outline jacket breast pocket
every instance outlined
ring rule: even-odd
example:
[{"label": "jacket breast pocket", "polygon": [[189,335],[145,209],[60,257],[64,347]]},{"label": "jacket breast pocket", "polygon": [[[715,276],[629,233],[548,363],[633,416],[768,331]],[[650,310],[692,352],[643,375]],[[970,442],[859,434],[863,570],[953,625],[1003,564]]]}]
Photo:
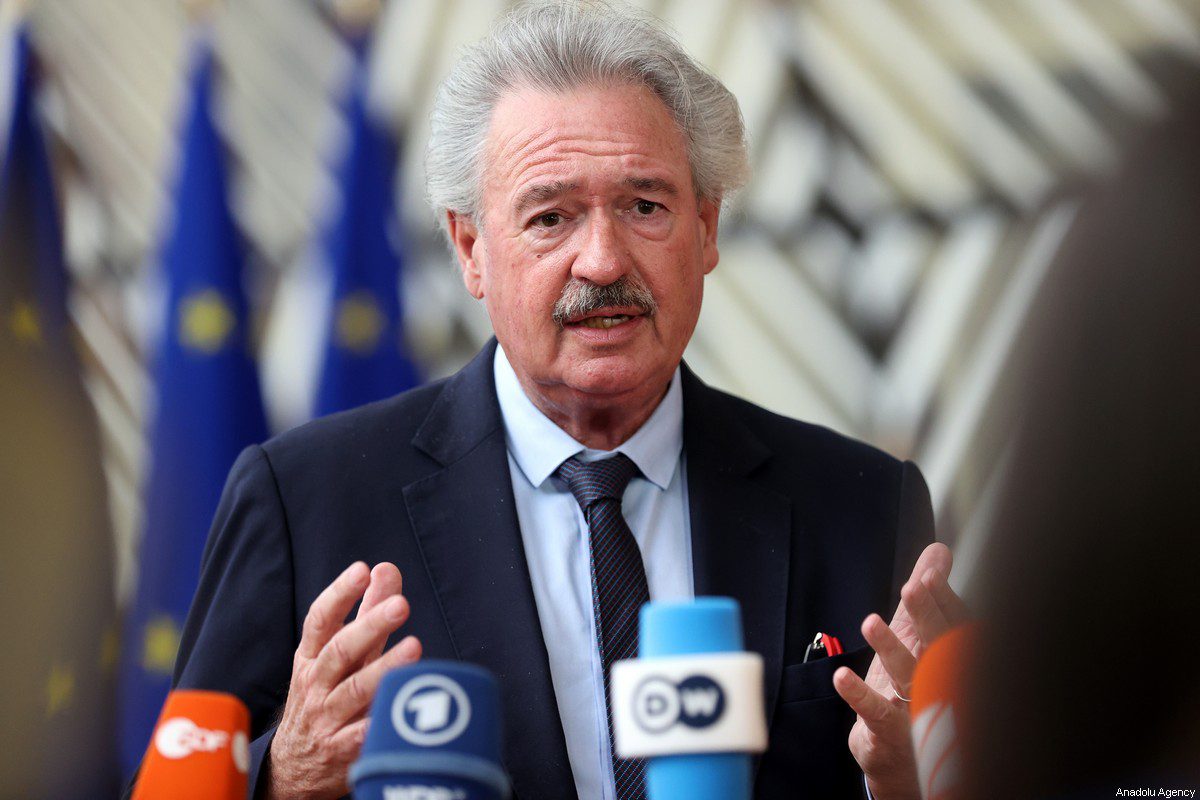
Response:
[{"label": "jacket breast pocket", "polygon": [[782,674],[778,702],[775,708],[770,733],[770,748],[762,756],[756,781],[756,798],[796,797],[801,786],[810,798],[849,798],[862,796],[862,774],[849,750],[847,740],[855,719],[854,711],[837,695],[832,683],[833,675],[840,666],[849,666],[862,676],[870,663],[874,651],[866,646],[837,656],[786,666]]},{"label": "jacket breast pocket", "polygon": [[779,704],[814,700],[836,695],[832,680],[836,670],[842,666],[848,666],[861,676],[864,676],[874,653],[869,646],[864,646],[852,651],[806,663],[793,664],[785,667],[780,683]]}]

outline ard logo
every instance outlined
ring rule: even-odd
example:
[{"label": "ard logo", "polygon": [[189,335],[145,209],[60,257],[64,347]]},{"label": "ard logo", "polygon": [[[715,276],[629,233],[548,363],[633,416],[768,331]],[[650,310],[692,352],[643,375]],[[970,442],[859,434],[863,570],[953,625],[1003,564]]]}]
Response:
[{"label": "ard logo", "polygon": [[397,733],[405,740],[415,745],[429,747],[443,745],[453,740],[463,733],[470,721],[471,709],[469,699],[461,686],[446,676],[434,674],[426,674],[415,678],[403,686],[392,704],[392,720]]}]

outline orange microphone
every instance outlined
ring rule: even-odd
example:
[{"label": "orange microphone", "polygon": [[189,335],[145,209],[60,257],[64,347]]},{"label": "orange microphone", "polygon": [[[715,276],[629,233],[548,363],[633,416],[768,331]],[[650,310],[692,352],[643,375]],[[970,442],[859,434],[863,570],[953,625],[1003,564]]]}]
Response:
[{"label": "orange microphone", "polygon": [[920,787],[923,800],[956,800],[962,794],[962,739],[965,729],[967,672],[976,634],[974,625],[964,625],[950,631],[935,640],[918,661],[914,675],[911,700],[912,732]]},{"label": "orange microphone", "polygon": [[193,690],[176,690],[169,694],[146,752],[131,800],[241,800],[246,797],[249,762],[249,713],[245,705],[233,695],[217,692]]}]

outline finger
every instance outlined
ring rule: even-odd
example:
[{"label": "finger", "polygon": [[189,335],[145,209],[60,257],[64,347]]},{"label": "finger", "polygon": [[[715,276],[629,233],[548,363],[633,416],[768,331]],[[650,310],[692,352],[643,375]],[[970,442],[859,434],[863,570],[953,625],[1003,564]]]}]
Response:
[{"label": "finger", "polygon": [[344,621],[357,599],[363,595],[369,580],[369,573],[364,562],[358,561],[346,568],[313,602],[304,620],[301,640],[297,650],[298,655],[310,659],[317,657],[323,648],[342,627]]},{"label": "finger", "polygon": [[921,644],[926,647],[935,639],[951,627],[927,588],[923,578],[912,582],[902,589],[902,603],[908,612]]},{"label": "finger", "polygon": [[379,641],[384,640],[407,619],[409,610],[407,600],[401,596],[393,596],[362,618],[347,625],[338,632],[321,651],[313,664],[312,677],[314,685],[332,689],[364,659],[366,653],[377,647]]},{"label": "finger", "polygon": [[[948,575],[952,565],[952,554],[947,546],[935,541],[922,551],[904,588],[910,587],[932,568]],[[908,610],[902,602],[897,607],[893,615],[890,625],[901,641],[914,650],[921,643]]]},{"label": "finger", "polygon": [[[370,723],[370,717],[364,717],[345,726],[330,738],[327,745],[330,756],[347,767],[358,758]],[[348,786],[343,788],[348,790]]]},{"label": "finger", "polygon": [[370,575],[370,582],[358,612],[359,617],[392,596],[401,594],[403,585],[401,573],[395,565],[389,562],[381,562],[372,569]]},{"label": "finger", "polygon": [[[370,582],[356,615],[356,619],[361,618],[367,613],[392,596],[401,595],[403,586],[401,574],[394,564],[387,562],[381,562],[372,569],[370,577]],[[382,653],[384,644],[382,641],[377,648],[368,653],[364,663],[372,661]]]},{"label": "finger", "polygon": [[949,624],[953,627],[963,624],[970,619],[970,612],[965,602],[954,591],[949,584],[947,575],[936,570],[932,570],[923,580],[923,582]]},{"label": "finger", "polygon": [[416,662],[421,656],[422,648],[418,638],[409,635],[388,650],[382,656],[346,678],[328,696],[325,707],[331,718],[339,722],[353,719],[369,707],[384,676],[393,669]]},{"label": "finger", "polygon": [[[900,640],[887,624],[876,614],[872,614],[863,622],[862,631],[868,643],[878,655],[886,672],[887,679],[903,696],[908,696],[916,663],[916,659],[911,652]],[[882,688],[876,685],[876,689]]]},{"label": "finger", "polygon": [[953,559],[951,551],[944,543],[934,542],[926,547],[922,552],[912,570],[908,583],[912,583],[931,570],[936,570],[945,575],[949,575],[952,569]]},{"label": "finger", "polygon": [[880,694],[870,687],[855,673],[849,667],[841,667],[835,672],[833,681],[835,690],[863,721],[870,730],[877,734],[883,733],[891,716],[898,711]]}]

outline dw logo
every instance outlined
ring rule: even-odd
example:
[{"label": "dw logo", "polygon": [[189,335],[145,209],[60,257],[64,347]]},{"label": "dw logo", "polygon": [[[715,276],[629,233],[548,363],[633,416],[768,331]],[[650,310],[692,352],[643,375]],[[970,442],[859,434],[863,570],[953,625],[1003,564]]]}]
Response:
[{"label": "dw logo", "polygon": [[678,722],[692,728],[703,728],[714,724],[721,716],[725,708],[725,695],[719,684],[707,676],[693,675],[676,684],[662,677],[651,677],[642,682],[633,696],[634,718],[639,726],[649,733],[663,732]]},{"label": "dw logo", "polygon": [[431,747],[445,744],[453,740],[463,733],[470,721],[471,709],[469,698],[459,684],[446,676],[435,674],[425,674],[415,678],[403,686],[393,702],[391,711],[393,724],[398,734],[407,741],[418,746]]}]

